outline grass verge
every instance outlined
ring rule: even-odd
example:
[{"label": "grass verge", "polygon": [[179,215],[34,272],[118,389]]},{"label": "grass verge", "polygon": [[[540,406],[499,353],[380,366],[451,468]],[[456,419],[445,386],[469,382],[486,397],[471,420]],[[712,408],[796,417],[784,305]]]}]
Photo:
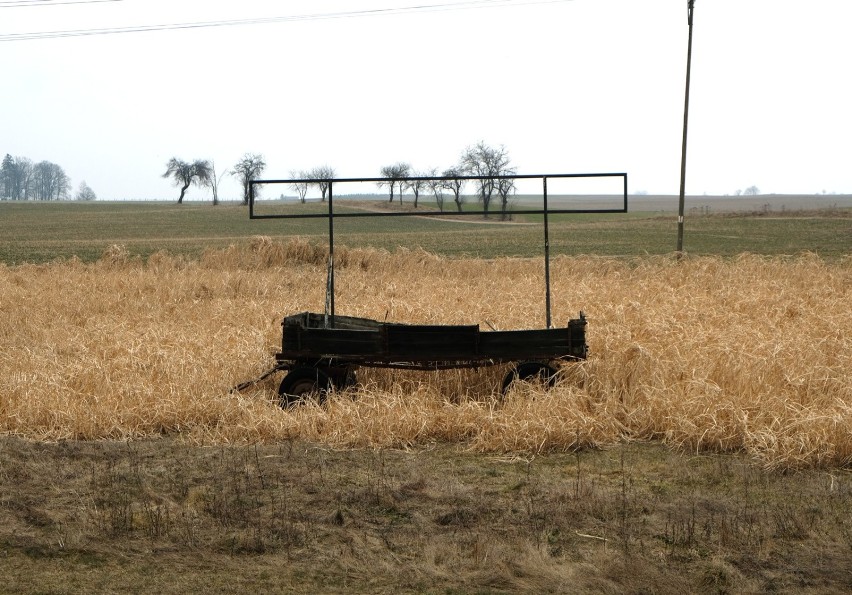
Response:
[{"label": "grass verge", "polygon": [[28,593],[117,592],[157,593],[258,591],[273,592],[469,593],[734,592],[843,593],[852,587],[852,477],[844,471],[779,474],[765,471],[739,456],[677,454],[656,444],[626,443],[600,450],[532,457],[488,456],[440,444],[407,451],[385,449],[336,451],[296,440],[274,445],[196,447],[171,438],[143,441],[34,443],[9,437],[0,439],[0,556],[0,576],[6,592]]}]

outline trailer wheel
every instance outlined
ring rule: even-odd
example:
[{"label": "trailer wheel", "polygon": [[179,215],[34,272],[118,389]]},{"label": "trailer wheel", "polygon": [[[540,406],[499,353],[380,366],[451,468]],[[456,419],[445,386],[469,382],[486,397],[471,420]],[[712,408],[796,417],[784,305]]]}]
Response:
[{"label": "trailer wheel", "polygon": [[311,367],[304,367],[291,370],[283,379],[278,390],[281,408],[287,408],[299,402],[308,397],[315,396],[320,402],[324,401],[326,395],[333,385],[329,377],[322,369]]},{"label": "trailer wheel", "polygon": [[506,395],[510,387],[515,381],[540,382],[550,388],[555,384],[557,371],[550,365],[538,362],[525,362],[518,365],[509,372],[504,378],[502,385],[502,394]]}]

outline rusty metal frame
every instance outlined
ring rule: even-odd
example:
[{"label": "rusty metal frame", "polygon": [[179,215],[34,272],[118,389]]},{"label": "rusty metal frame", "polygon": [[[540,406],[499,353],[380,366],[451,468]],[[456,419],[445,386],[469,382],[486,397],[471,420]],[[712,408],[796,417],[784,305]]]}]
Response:
[{"label": "rusty metal frame", "polygon": [[[387,183],[389,178],[360,178],[304,179],[305,178],[253,180],[249,184],[249,219],[308,219],[327,218],[329,225],[329,248],[326,302],[326,314],[329,326],[334,327],[335,306],[334,301],[334,218],[340,218],[418,216],[422,217],[461,216],[483,216],[492,215],[501,211],[465,211],[453,212],[428,210],[411,212],[382,212],[334,213],[333,184],[360,183]],[[514,215],[543,215],[545,272],[546,328],[552,328],[551,303],[549,214],[603,214],[628,212],[628,185],[627,173],[616,173],[536,174],[528,174],[497,176],[417,176],[398,178],[394,182],[454,180],[476,181],[489,179],[498,180],[506,179],[511,180],[542,179],[543,209],[522,209],[510,211]],[[623,178],[623,203],[620,208],[600,209],[548,209],[548,179],[563,179],[567,178]],[[315,184],[328,183],[328,212],[304,214],[259,214],[255,212],[255,187],[270,184],[283,184],[292,185],[302,183]]]}]

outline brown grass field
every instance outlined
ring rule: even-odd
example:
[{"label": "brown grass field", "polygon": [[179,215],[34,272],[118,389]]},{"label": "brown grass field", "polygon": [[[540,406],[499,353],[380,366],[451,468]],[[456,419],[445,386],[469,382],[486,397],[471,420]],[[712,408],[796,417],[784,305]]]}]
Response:
[{"label": "brown grass field", "polygon": [[[208,251],[197,261],[160,252],[142,260],[116,245],[93,264],[72,259],[37,265],[0,266],[0,433],[6,435],[0,448],[0,517],[7,525],[0,547],[14,563],[3,576],[29,577],[30,582],[8,583],[13,592],[80,592],[39,575],[40,563],[60,574],[90,567],[94,581],[91,591],[197,591],[209,572],[212,591],[233,592],[277,584],[282,593],[315,590],[330,592],[566,592],[571,584],[586,592],[740,592],[777,591],[842,592],[852,585],[852,491],[848,475],[852,458],[852,260],[825,261],[814,255],[613,259],[594,257],[557,257],[552,264],[555,323],[562,324],[583,309],[588,318],[589,360],[564,366],[553,390],[522,386],[500,404],[494,395],[504,369],[420,373],[364,369],[356,390],[331,395],[327,402],[283,410],[276,405],[276,377],[239,393],[231,388],[271,367],[284,314],[324,309],[325,251],[301,239],[283,243],[260,237],[248,244]],[[418,251],[339,250],[337,312],[391,321],[520,329],[544,326],[544,286],[541,259],[447,259]],[[126,572],[94,539],[132,541],[127,559],[159,552],[167,569],[185,572],[186,582],[144,584],[144,564]],[[12,488],[37,480],[50,502],[70,485],[90,496],[61,519],[38,500],[17,501]],[[781,539],[819,551],[820,559],[789,558],[816,575],[796,584],[777,558],[774,574],[761,565],[778,552],[768,544]],[[667,485],[644,482],[630,466],[637,446],[660,450],[640,466],[651,476],[664,466],[680,470],[678,491],[692,496],[670,503]],[[251,578],[223,580],[222,571],[239,567],[233,556],[271,553],[297,559],[286,571],[259,557]],[[307,487],[324,493],[319,521],[287,495]],[[328,551],[311,550],[330,525],[354,531]],[[691,467],[720,466],[702,490],[688,489]],[[488,457],[490,472],[474,479],[460,470],[469,456]],[[219,571],[174,554],[182,548],[209,551]],[[421,544],[417,514],[429,515],[441,536]],[[98,440],[123,442],[131,455],[116,458],[99,452]],[[275,459],[296,461],[273,482],[263,472]],[[58,444],[57,461],[38,463],[39,443]],[[398,453],[432,451],[436,458],[406,465]],[[193,456],[222,478],[203,485]],[[801,478],[792,492],[772,487],[785,473]],[[137,451],[175,443],[166,458]],[[726,493],[725,505],[706,504],[714,489]],[[571,500],[597,521],[571,525],[580,513]],[[347,453],[365,453],[346,476]],[[725,553],[735,546],[747,550],[732,563]],[[617,453],[589,472],[589,459]],[[207,511],[196,526],[185,516],[194,510]],[[357,523],[356,502],[372,511]],[[312,564],[331,558],[327,576]],[[540,466],[556,465],[557,475],[547,475]],[[169,482],[168,498],[155,490]],[[208,448],[183,451],[181,444]],[[703,459],[725,452],[725,460]]]},{"label": "brown grass field", "polygon": [[[336,394],[324,407],[308,406],[285,412],[276,407],[273,380],[241,395],[229,389],[269,368],[280,337],[280,316],[305,310],[323,311],[325,270],[322,249],[298,240],[286,244],[259,237],[248,247],[209,252],[197,263],[156,254],[143,263],[116,248],[92,266],[71,262],[0,269],[3,355],[0,365],[0,431],[38,439],[127,439],[179,433],[195,443],[273,442],[297,437],[339,447],[403,447],[434,442],[462,442],[479,451],[535,454],[616,443],[621,440],[656,440],[692,452],[745,452],[768,468],[843,467],[852,462],[852,321],[849,316],[852,269],[848,260],[829,265],[809,255],[786,259],[745,256],[732,260],[651,258],[632,262],[588,257],[555,259],[552,269],[555,319],[565,321],[582,309],[589,317],[590,360],[567,366],[555,390],[514,396],[495,408],[493,395],[503,370],[418,373],[363,371],[358,394]],[[506,330],[544,326],[542,263],[528,260],[445,260],[420,251],[396,253],[357,249],[339,254],[337,311],[341,313],[402,322],[445,324],[481,323]]]}]

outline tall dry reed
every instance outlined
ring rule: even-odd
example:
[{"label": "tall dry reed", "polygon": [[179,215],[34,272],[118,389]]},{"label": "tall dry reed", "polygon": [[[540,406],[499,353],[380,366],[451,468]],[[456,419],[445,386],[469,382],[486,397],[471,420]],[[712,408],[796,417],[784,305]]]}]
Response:
[{"label": "tall dry reed", "polygon": [[[459,441],[481,451],[540,452],[609,444],[621,440],[655,440],[693,451],[746,451],[769,467],[844,466],[852,463],[852,259],[830,264],[811,254],[788,259],[745,255],[733,260],[710,258],[620,260],[589,257],[555,259],[552,265],[554,318],[561,325],[583,309],[589,318],[590,360],[566,367],[556,387],[548,392],[525,386],[498,406],[493,398],[504,369],[415,373],[362,369],[359,391],[333,395],[324,406],[309,405],[284,412],[275,405],[276,378],[238,395],[230,387],[269,368],[280,340],[280,318],[302,310],[323,311],[326,272],[324,250],[299,239],[286,244],[259,237],[247,245],[206,253],[197,263],[158,252],[145,261],[132,258],[119,246],[109,249],[98,263],[87,265],[75,260],[44,265],[0,266],[0,431],[44,440],[126,438],[176,433],[198,442],[272,441],[298,437],[341,447],[370,446],[404,447],[438,441]],[[536,328],[545,325],[543,267],[539,259],[447,260],[418,250],[397,252],[338,250],[337,311],[344,314],[412,323],[471,324],[504,329]]]}]

